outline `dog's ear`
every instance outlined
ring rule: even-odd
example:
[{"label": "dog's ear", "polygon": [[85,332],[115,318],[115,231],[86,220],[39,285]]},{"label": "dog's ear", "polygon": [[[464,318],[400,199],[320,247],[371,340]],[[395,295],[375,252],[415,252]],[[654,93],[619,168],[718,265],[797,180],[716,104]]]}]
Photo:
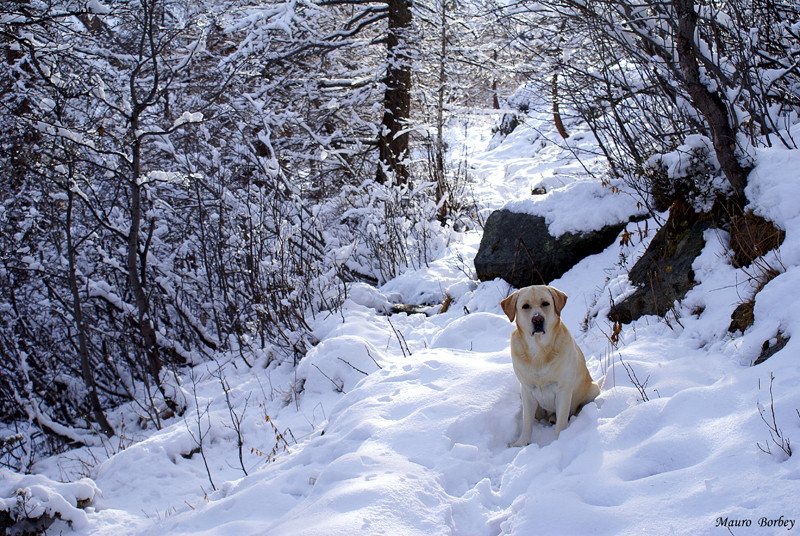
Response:
[{"label": "dog's ear", "polygon": [[518,295],[519,291],[516,291],[509,296],[501,301],[500,304],[502,309],[509,319],[509,321],[513,322],[515,318],[516,314],[516,308]]},{"label": "dog's ear", "polygon": [[549,285],[548,289],[552,296],[555,312],[556,314],[560,316],[560,314],[567,301],[567,295],[563,292]]}]

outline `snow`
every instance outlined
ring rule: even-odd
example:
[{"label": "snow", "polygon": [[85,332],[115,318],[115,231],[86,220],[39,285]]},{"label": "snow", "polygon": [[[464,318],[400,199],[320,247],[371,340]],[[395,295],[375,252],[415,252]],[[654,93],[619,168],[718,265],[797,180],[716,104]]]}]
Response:
[{"label": "snow", "polygon": [[172,129],[174,129],[185,124],[190,123],[198,123],[202,122],[204,117],[202,112],[191,112],[185,111],[173,124]]},{"label": "snow", "polygon": [[0,469],[0,512],[9,512],[13,519],[28,517],[34,519],[45,515],[51,518],[58,517],[75,529],[84,528],[88,523],[88,515],[84,510],[77,508],[80,501],[91,501],[99,491],[91,479],[86,478],[70,483],[55,482],[42,475],[21,475],[5,469]]},{"label": "snow", "polygon": [[[797,337],[762,365],[751,366],[765,340],[799,332],[800,306],[793,298],[800,290],[800,196],[795,179],[800,152],[772,149],[758,153],[747,194],[753,209],[786,230],[786,243],[766,259],[783,270],[756,296],[756,323],[744,333],[728,334],[731,311],[755,292],[748,273],[732,266],[726,255],[727,233],[707,230],[705,248],[693,265],[699,283],[666,319],[645,317],[623,328],[613,343],[608,301],[631,291],[625,273],[644,250],[656,227],[654,221],[627,224],[634,240],[583,260],[554,284],[569,296],[562,318],[586,355],[588,368],[603,390],[555,440],[551,424],[536,423],[531,446],[508,448],[519,432],[521,406],[508,351],[511,325],[498,304],[512,290],[503,281],[474,282],[471,265],[480,239],[480,232],[455,233],[447,250],[427,267],[406,272],[377,289],[364,284],[352,285],[341,312],[316,318],[314,332],[320,341],[297,365],[271,356],[268,348],[249,357],[250,369],[237,353],[221,355],[182,378],[181,391],[190,403],[186,413],[144,430],[120,412],[111,416],[125,439],[40,462],[36,469],[52,479],[89,468],[92,485],[100,489],[82,517],[62,505],[77,535],[223,535],[452,534],[476,535],[581,534],[725,534],[729,523],[749,519],[751,534],[780,534],[799,518],[800,458],[784,454],[771,439],[759,406],[790,440],[800,436]],[[585,230],[638,213],[635,202],[594,179],[575,159],[571,151],[592,141],[571,124],[572,138],[557,144],[544,119],[522,127],[471,163],[482,211],[510,206],[545,216],[553,233]],[[428,304],[428,314],[386,316],[391,303]],[[231,414],[240,415],[245,475],[237,453],[237,432]],[[482,130],[459,143],[486,144],[489,134]],[[66,498],[78,494],[51,481],[46,487]],[[14,493],[5,471],[2,498]],[[541,197],[529,194],[539,184],[549,192]],[[446,312],[438,312],[447,295],[453,300]],[[222,386],[228,385],[230,410]]]},{"label": "snow", "polygon": [[[568,232],[573,233],[600,230],[605,226],[612,225],[628,220],[632,216],[637,215],[642,211],[635,199],[631,196],[621,194],[591,178],[583,179],[559,178],[559,182],[563,180],[565,184],[561,185],[551,181],[542,180],[540,184],[546,184],[554,189],[543,195],[541,201],[532,204],[528,199],[508,201],[503,208],[515,212],[529,213],[533,215],[543,216],[551,234],[556,237]],[[592,207],[591,211],[583,212],[576,218],[574,209],[564,209],[571,206]]]},{"label": "snow", "polygon": [[55,109],[56,105],[55,101],[49,98],[43,98],[39,103],[41,108],[45,111],[51,111]]},{"label": "snow", "polygon": [[108,7],[97,0],[90,0],[87,4],[88,9],[92,12],[99,14],[106,14],[110,13],[110,9]]},{"label": "snow", "polygon": [[[527,116],[525,125],[516,129],[499,145],[488,152],[474,164],[475,174],[481,176],[489,187],[481,199],[487,210],[500,208],[544,217],[551,234],[557,238],[567,232],[595,231],[605,226],[626,221],[632,216],[645,213],[636,199],[627,193],[622,183],[615,181],[603,185],[600,177],[605,169],[604,160],[599,156],[594,136],[575,125],[567,124],[567,129],[574,132],[567,140],[562,140],[551,125],[550,112],[546,103],[538,103],[540,107],[548,111],[533,111]],[[531,191],[542,188],[547,192],[532,199]]]}]

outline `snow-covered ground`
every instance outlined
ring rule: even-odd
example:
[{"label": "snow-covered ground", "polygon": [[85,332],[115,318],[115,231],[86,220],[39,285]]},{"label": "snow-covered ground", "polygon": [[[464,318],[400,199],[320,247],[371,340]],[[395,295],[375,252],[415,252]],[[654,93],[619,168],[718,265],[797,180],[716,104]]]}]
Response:
[{"label": "snow-covered ground", "polygon": [[[191,410],[167,422],[162,430],[143,433],[143,441],[118,440],[102,449],[76,451],[42,462],[37,469],[52,479],[90,477],[59,493],[73,501],[95,495],[84,516],[73,514],[75,535],[297,535],[380,534],[397,535],[664,534],[784,534],[800,517],[800,455],[788,456],[775,443],[758,409],[789,441],[800,437],[800,364],[798,358],[800,315],[800,191],[797,186],[800,152],[774,149],[759,153],[747,193],[754,209],[787,230],[784,245],[765,260],[784,271],[756,296],[756,324],[744,334],[727,333],[733,308],[754,293],[748,272],[734,269],[725,255],[726,233],[708,230],[705,249],[693,266],[700,282],[668,318],[646,317],[623,329],[615,345],[606,316],[610,300],[631,291],[625,275],[654,234],[655,222],[628,225],[634,240],[586,259],[553,284],[569,296],[562,318],[585,353],[590,372],[603,388],[599,398],[575,416],[556,442],[552,426],[537,423],[530,447],[508,448],[519,432],[521,405],[508,351],[511,325],[498,304],[511,291],[505,282],[476,283],[472,263],[481,233],[452,234],[448,252],[423,270],[407,273],[378,289],[357,284],[341,312],[317,319],[315,330],[321,341],[297,366],[249,355],[250,368],[235,354],[198,367],[182,381]],[[484,213],[504,205],[544,215],[553,233],[593,228],[636,212],[635,201],[604,186],[586,172],[599,169],[601,161],[579,161],[559,143],[544,119],[516,129],[501,145],[472,159],[475,195]],[[382,315],[386,302],[416,303],[422,298],[443,300],[446,294],[454,299],[446,312],[429,315]],[[784,349],[759,366],[750,366],[764,343],[779,332],[791,339]],[[488,131],[472,132],[460,142],[486,148]],[[579,132],[566,142],[576,150],[591,148],[591,137]],[[532,186],[545,185],[547,195],[530,196]],[[56,522],[49,531],[70,533],[64,522]],[[128,421],[129,437],[138,428]],[[240,460],[237,427],[243,442]]]}]

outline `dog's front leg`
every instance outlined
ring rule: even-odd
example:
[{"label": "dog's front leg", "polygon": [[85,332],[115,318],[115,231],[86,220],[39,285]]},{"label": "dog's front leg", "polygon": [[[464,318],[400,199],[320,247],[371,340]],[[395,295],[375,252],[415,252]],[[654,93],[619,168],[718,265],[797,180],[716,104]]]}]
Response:
[{"label": "dog's front leg", "polygon": [[569,421],[572,398],[571,392],[565,392],[566,390],[559,388],[559,392],[556,396],[556,414],[555,439],[558,439],[560,432],[565,429]]},{"label": "dog's front leg", "polygon": [[520,435],[517,441],[511,444],[512,447],[521,447],[530,444],[530,440],[533,424],[538,407],[538,403],[534,397],[530,388],[520,383],[520,391],[522,402],[522,427]]}]

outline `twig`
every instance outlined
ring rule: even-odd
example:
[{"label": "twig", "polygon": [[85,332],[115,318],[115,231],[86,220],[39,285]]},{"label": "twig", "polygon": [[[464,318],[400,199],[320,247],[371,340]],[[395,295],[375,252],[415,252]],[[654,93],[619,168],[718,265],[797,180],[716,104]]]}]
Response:
[{"label": "twig", "polygon": [[320,369],[316,364],[312,365],[324,376],[331,381],[336,388],[337,391],[341,393],[346,394],[343,388],[343,385],[344,384],[340,385],[334,380]]},{"label": "twig", "polygon": [[377,369],[382,369],[381,365],[378,363],[372,355],[370,351],[368,346],[365,343],[365,347],[367,354],[370,358],[376,365],[379,368]]},{"label": "twig", "polygon": [[646,386],[649,380],[650,375],[642,382],[639,381],[632,366],[627,365],[620,356],[620,362],[625,369],[632,384],[636,387],[640,394],[641,398],[643,402],[648,402],[649,398],[646,392]]},{"label": "twig", "polygon": [[413,355],[404,337],[393,325],[389,317],[386,317],[387,320],[397,339],[400,346],[401,352],[403,353],[403,357],[407,357]]},{"label": "twig", "polygon": [[244,420],[249,400],[249,395],[245,400],[244,407],[241,414],[236,413],[231,396],[231,390],[230,385],[226,380],[222,367],[218,364],[219,380],[224,393],[232,426],[237,436],[237,445],[239,462],[245,476],[248,475],[243,459],[243,447],[244,443],[241,425]]},{"label": "twig", "polygon": [[[210,431],[211,426],[210,417],[208,413],[210,403],[207,404],[205,409],[202,413],[199,408],[199,401],[197,395],[197,387],[196,378],[192,372],[193,393],[197,415],[196,419],[197,429],[197,436],[194,435],[185,416],[184,419],[187,430],[197,446],[197,449],[201,455],[211,487],[215,492],[216,490],[206,456],[204,448],[204,439]],[[202,429],[202,417],[204,413],[208,419],[208,427],[204,433]]]},{"label": "twig", "polygon": [[[774,408],[773,386],[774,376],[771,372],[770,377],[769,393],[770,397],[770,423],[764,415],[765,409],[758,404],[758,409],[760,417],[767,427],[769,432],[771,441],[789,457],[793,456],[790,441],[784,434],[777,424]],[[763,452],[771,455],[771,451],[766,441],[763,447],[760,443],[757,443],[758,448]],[[800,417],[800,411],[796,410]]]},{"label": "twig", "polygon": [[[289,450],[289,445],[283,433],[281,433],[270,417],[263,405],[260,405],[264,413],[265,422],[271,427],[275,439],[275,443],[270,452],[266,454],[266,464],[274,461],[280,452],[285,452]],[[251,452],[258,454],[258,455],[263,457],[264,453],[255,448],[251,448]],[[287,428],[288,433],[292,436],[296,444],[297,442],[292,433],[291,429]]]},{"label": "twig", "polygon": [[367,376],[369,375],[368,373],[356,367],[349,362],[340,357],[336,357],[338,359],[346,364],[355,370]]}]

